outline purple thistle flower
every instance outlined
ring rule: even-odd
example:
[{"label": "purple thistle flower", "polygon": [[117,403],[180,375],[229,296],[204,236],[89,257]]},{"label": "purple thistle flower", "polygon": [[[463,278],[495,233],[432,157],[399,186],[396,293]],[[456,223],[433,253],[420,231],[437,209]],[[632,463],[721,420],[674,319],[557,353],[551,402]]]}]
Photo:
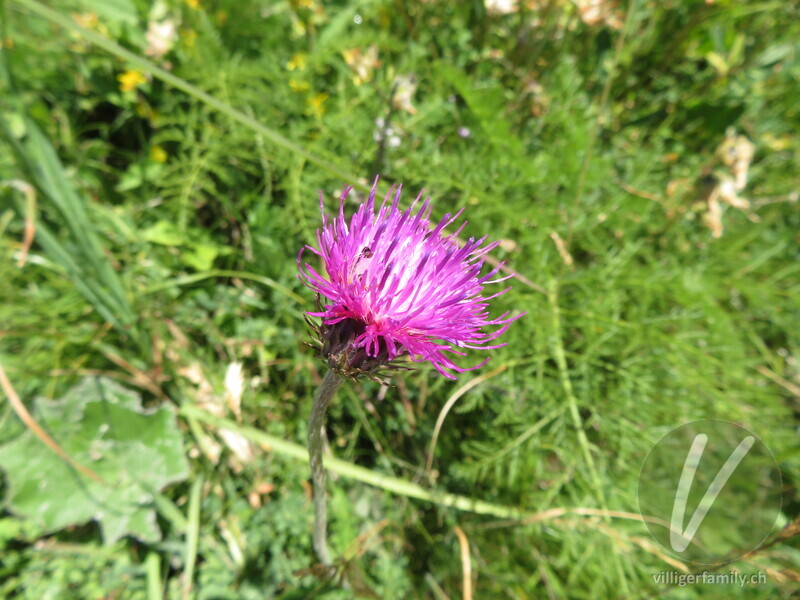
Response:
[{"label": "purple thistle flower", "polygon": [[[373,373],[396,357],[407,355],[415,362],[429,361],[443,376],[456,379],[449,371],[462,372],[482,367],[489,359],[469,368],[458,367],[447,354],[466,355],[461,349],[494,349],[506,344],[487,345],[505,332],[510,323],[522,315],[509,317],[507,312],[493,319],[488,316],[489,301],[511,288],[483,296],[484,286],[506,280],[513,275],[492,280],[500,268],[480,276],[484,258],[499,242],[482,246],[486,238],[470,239],[460,248],[455,239],[466,223],[447,236],[443,230],[459,218],[461,211],[452,216],[448,213],[435,227],[429,220],[431,210],[427,198],[415,213],[422,192],[409,209],[403,211],[398,207],[402,186],[393,187],[376,213],[375,198],[377,178],[367,201],[361,205],[348,222],[344,215],[344,203],[352,187],[345,187],[342,193],[338,216],[330,220],[325,215],[322,191],[320,197],[323,225],[317,232],[318,249],[308,246],[301,249],[298,259],[301,281],[330,302],[307,315],[322,318],[322,325],[315,330],[319,336],[323,355],[330,367],[347,376]],[[306,248],[324,261],[327,277],[320,274],[301,258]]]}]

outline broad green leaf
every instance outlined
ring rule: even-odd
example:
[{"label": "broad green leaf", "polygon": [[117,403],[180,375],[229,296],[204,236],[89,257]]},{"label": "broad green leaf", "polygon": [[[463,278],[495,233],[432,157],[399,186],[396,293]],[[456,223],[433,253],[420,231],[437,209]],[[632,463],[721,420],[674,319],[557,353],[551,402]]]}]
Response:
[{"label": "broad green leaf", "polygon": [[58,401],[37,401],[36,419],[72,459],[97,474],[104,482],[96,481],[77,471],[48,448],[30,430],[0,448],[0,466],[6,471],[9,489],[7,500],[9,510],[32,520],[45,531],[53,531],[94,519],[101,525],[105,542],[110,544],[126,534],[147,542],[159,541],[161,535],[156,523],[153,494],[168,485],[186,479],[188,472],[181,436],[177,428],[173,410],[166,405],[152,411],[143,409],[137,394],[106,378],[86,378]]},{"label": "broad green leaf", "polygon": [[163,220],[156,223],[142,232],[142,238],[149,242],[167,246],[175,246],[182,245],[188,242],[187,238],[183,233],[179,231],[176,225],[168,221]]},{"label": "broad green leaf", "polygon": [[210,270],[219,254],[219,248],[213,245],[200,243],[195,245],[191,252],[184,254],[183,261],[189,266],[200,272]]}]

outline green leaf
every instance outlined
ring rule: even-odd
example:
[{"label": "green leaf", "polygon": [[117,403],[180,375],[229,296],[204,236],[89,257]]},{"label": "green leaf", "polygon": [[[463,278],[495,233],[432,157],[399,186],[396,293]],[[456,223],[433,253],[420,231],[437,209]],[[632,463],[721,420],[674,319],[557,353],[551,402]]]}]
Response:
[{"label": "green leaf", "polygon": [[149,242],[167,246],[177,246],[182,245],[188,242],[187,237],[179,231],[176,225],[168,221],[162,220],[142,232],[142,238]]},{"label": "green leaf", "polygon": [[115,186],[115,190],[119,192],[127,192],[138,188],[146,182],[152,182],[157,181],[163,171],[164,164],[156,162],[146,162],[144,165],[136,163],[129,168],[121,175],[119,183]]},{"label": "green leaf", "polygon": [[195,245],[192,251],[187,253],[183,257],[183,261],[189,266],[201,272],[210,270],[219,254],[219,248],[213,245],[200,243]]},{"label": "green leaf", "polygon": [[9,488],[7,503],[11,511],[32,520],[45,531],[53,531],[94,519],[100,524],[105,542],[109,544],[128,534],[146,542],[154,542],[162,538],[155,519],[154,494],[166,486],[187,478],[188,469],[173,410],[168,405],[149,411],[142,408],[137,394],[106,378],[86,378],[58,401],[39,400],[36,412],[38,422],[74,461],[96,473],[103,481],[96,481],[80,473],[50,450],[30,430],[0,448],[0,466],[7,472]]}]

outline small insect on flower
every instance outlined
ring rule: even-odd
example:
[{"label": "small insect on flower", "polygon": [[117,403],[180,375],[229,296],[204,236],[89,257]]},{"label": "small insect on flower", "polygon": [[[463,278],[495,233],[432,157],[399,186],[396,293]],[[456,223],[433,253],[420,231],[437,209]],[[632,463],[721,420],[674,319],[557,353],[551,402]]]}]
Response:
[{"label": "small insect on flower", "polygon": [[[312,325],[323,357],[331,368],[348,377],[366,375],[373,378],[382,368],[398,368],[388,363],[399,357],[406,357],[415,362],[429,361],[438,372],[452,379],[455,373],[480,368],[488,359],[468,369],[457,366],[450,355],[465,355],[464,349],[494,349],[506,344],[487,345],[505,332],[511,323],[525,313],[512,316],[507,312],[493,319],[489,315],[490,301],[511,288],[484,296],[484,286],[509,279],[512,275],[495,279],[500,266],[481,276],[484,258],[499,242],[484,244],[486,238],[471,238],[460,247],[456,239],[466,222],[451,234],[444,234],[445,228],[457,220],[462,213],[448,214],[435,226],[429,219],[431,210],[428,199],[418,207],[422,192],[408,210],[398,208],[402,186],[393,187],[377,210],[375,204],[377,178],[368,199],[347,222],[344,213],[345,201],[352,187],[344,187],[337,217],[326,218],[321,191],[322,228],[317,231],[317,247],[305,246],[297,257],[301,280],[318,294],[318,310],[306,314],[321,318],[321,326]],[[302,259],[306,249],[321,257],[327,275],[321,274]]]}]

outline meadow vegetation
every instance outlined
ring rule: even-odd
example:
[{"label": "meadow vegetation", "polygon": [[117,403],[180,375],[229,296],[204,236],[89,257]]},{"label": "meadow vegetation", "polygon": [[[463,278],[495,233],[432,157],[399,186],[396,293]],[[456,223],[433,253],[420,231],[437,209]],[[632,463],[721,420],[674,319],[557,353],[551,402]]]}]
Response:
[{"label": "meadow vegetation", "polygon": [[[0,0],[0,379],[5,400],[0,407],[0,597],[21,599],[506,598],[788,598],[800,577],[800,553],[790,527],[798,513],[799,309],[800,5],[785,1],[684,0],[465,2],[322,2],[318,0]],[[509,329],[487,366],[449,381],[427,366],[396,375],[390,388],[371,382],[344,385],[329,412],[329,541],[349,590],[318,568],[311,546],[312,509],[303,443],[311,397],[326,371],[309,347],[303,312],[314,308],[314,295],[297,280],[296,256],[320,226],[318,189],[331,209],[346,182],[361,201],[378,173],[382,192],[402,182],[406,203],[424,188],[437,218],[465,207],[463,238],[486,236],[503,241],[494,255],[519,275],[492,311],[528,312]],[[676,426],[702,417],[735,421],[760,435],[783,471],[784,503],[769,546],[725,568],[767,573],[770,583],[756,586],[659,586],[651,574],[666,570],[697,572],[656,544],[638,517],[637,486],[640,467],[655,442]]]}]

